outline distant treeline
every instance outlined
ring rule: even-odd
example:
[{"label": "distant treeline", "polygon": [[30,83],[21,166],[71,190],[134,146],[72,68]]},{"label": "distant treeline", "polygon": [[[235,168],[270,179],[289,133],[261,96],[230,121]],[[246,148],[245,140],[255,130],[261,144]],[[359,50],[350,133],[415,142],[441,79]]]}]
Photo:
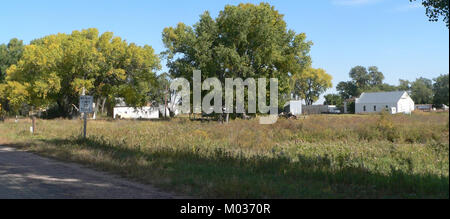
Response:
[{"label": "distant treeline", "polygon": [[442,107],[442,104],[449,105],[449,75],[445,74],[433,79],[429,79],[421,77],[413,81],[404,80],[400,79],[398,86],[388,84],[383,82],[384,76],[382,72],[381,73],[375,65],[367,68],[362,66],[356,66],[350,70],[349,75],[351,79],[350,81],[345,81],[338,83],[336,89],[338,93],[336,94],[328,94],[324,96],[325,100],[324,104],[329,105],[336,105],[342,107],[344,101],[355,97],[359,97],[360,94],[364,92],[399,91],[407,91],[416,104],[432,104],[436,107]]}]

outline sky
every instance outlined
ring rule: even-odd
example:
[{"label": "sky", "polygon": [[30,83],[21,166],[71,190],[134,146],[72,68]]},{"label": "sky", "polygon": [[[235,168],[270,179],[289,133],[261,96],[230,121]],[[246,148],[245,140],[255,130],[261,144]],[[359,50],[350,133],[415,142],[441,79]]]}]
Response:
[{"label": "sky", "polygon": [[[429,22],[425,14],[425,8],[418,2],[411,3],[407,0],[280,0],[276,1],[266,1],[282,14],[289,28],[298,33],[306,33],[308,39],[314,43],[310,52],[314,68],[322,68],[333,77],[333,87],[325,93],[334,93],[336,84],[350,79],[348,74],[351,68],[358,65],[367,66],[377,66],[384,75],[386,83],[397,85],[399,79],[414,80],[419,77],[434,78],[440,75],[449,73],[449,31],[444,22]],[[0,44],[7,43],[12,38],[18,38],[28,43],[32,40],[46,35],[60,33],[70,33],[74,30],[79,30],[93,27],[98,28],[100,32],[110,31],[128,41],[141,45],[151,45],[158,54],[165,50],[162,41],[162,31],[165,27],[174,26],[180,22],[191,25],[197,22],[204,11],[209,11],[214,18],[227,4],[236,5],[242,2],[258,3],[262,1],[190,0],[141,1],[135,0],[96,0],[58,1],[48,0],[32,1],[16,0],[14,1],[1,1],[0,26]],[[164,61],[162,72],[167,71]],[[324,102],[322,96],[318,103]]]}]

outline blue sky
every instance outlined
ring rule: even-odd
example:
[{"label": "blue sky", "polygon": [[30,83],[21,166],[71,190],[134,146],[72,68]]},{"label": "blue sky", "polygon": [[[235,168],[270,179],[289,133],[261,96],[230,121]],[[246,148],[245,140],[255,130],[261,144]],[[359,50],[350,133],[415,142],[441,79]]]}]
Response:
[{"label": "blue sky", "polygon": [[[386,77],[385,82],[397,85],[399,78],[413,80],[419,77],[433,78],[449,72],[449,30],[442,21],[435,23],[428,22],[424,8],[418,3],[411,3],[407,0],[279,0],[277,1],[267,1],[284,15],[289,28],[299,33],[303,31],[314,44],[311,50],[314,68],[324,68],[333,78],[333,86],[344,80],[349,80],[348,71],[355,65],[369,66],[374,65],[379,67]],[[94,27],[98,28],[100,32],[111,31],[130,42],[134,42],[140,45],[149,44],[159,53],[164,50],[161,38],[161,33],[164,27],[173,26],[180,22],[191,25],[198,21],[199,15],[207,9],[214,18],[227,3],[235,5],[241,2],[259,3],[261,1],[183,0],[147,1],[130,0],[126,1],[103,0],[53,1],[49,0],[33,1],[14,0],[1,2],[2,13],[0,13],[0,43],[7,43],[11,38],[16,37],[23,40],[27,43],[33,39],[60,32],[69,33],[73,30]],[[335,92],[334,87],[326,93]]]}]

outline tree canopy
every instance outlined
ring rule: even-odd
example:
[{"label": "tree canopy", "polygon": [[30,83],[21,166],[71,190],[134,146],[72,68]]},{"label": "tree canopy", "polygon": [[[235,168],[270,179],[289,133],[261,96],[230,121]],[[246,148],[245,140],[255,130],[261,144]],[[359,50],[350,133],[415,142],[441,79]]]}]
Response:
[{"label": "tree canopy", "polygon": [[436,106],[440,107],[442,104],[449,105],[449,74],[445,74],[447,75],[442,75],[434,79],[433,90],[434,95],[433,98],[433,104]]},{"label": "tree canopy", "polygon": [[23,52],[24,46],[23,41],[16,38],[14,38],[10,40],[8,44],[1,44],[0,47],[0,82],[1,84],[4,80],[6,76],[6,69],[10,66],[17,63],[18,61],[21,57]]},{"label": "tree canopy", "polygon": [[418,104],[428,104],[432,103],[433,95],[432,84],[432,80],[425,78],[421,77],[412,82],[411,85],[411,97],[417,105]]},{"label": "tree canopy", "polygon": [[323,104],[326,105],[335,105],[339,107],[341,107],[343,104],[343,100],[341,96],[337,94],[328,94],[324,96],[325,100]]},{"label": "tree canopy", "polygon": [[352,81],[342,81],[337,84],[336,89],[343,99],[345,100],[350,98],[359,96],[360,92],[358,89],[357,85]]},{"label": "tree canopy", "polygon": [[298,96],[302,99],[304,99],[307,105],[311,105],[319,99],[320,95],[326,91],[327,89],[332,87],[332,79],[331,75],[327,74],[324,69],[320,69],[309,68],[302,74],[294,75],[293,80],[294,78],[294,83],[293,94]]},{"label": "tree canopy", "polygon": [[148,100],[148,93],[155,82],[155,70],[160,68],[159,58],[150,46],[139,46],[133,43],[128,43],[119,37],[115,37],[110,31],[99,35],[98,29],[92,28],[79,31],[74,31],[70,34],[58,34],[46,36],[42,38],[34,40],[24,48],[23,55],[17,63],[10,66],[7,70],[6,83],[0,86],[0,94],[6,97],[13,108],[17,108],[22,104],[27,104],[38,107],[46,107],[52,104],[56,103],[63,116],[69,115],[72,103],[77,105],[79,96],[85,87],[86,94],[93,95],[96,100],[104,98],[112,102],[115,97],[124,97],[126,102],[137,106],[144,105]]},{"label": "tree canopy", "polygon": [[191,27],[181,23],[174,27],[166,27],[163,32],[163,41],[167,50],[163,53],[167,59],[170,74],[174,77],[183,77],[191,81],[194,68],[202,71],[202,78],[217,77],[223,84],[226,78],[277,78],[279,82],[279,94],[289,94],[291,89],[289,80],[292,75],[301,74],[312,63],[309,53],[312,43],[307,41],[304,33],[297,34],[292,30],[288,30],[282,14],[265,2],[258,5],[250,4],[240,4],[236,6],[228,5],[220,12],[217,18],[213,19],[208,12],[202,14],[199,21]]},{"label": "tree canopy", "polygon": [[349,75],[351,79],[350,81],[339,82],[336,88],[339,93],[344,100],[353,97],[357,97],[363,92],[389,91],[396,90],[396,87],[383,83],[384,77],[383,73],[375,66],[370,66],[367,68],[363,66],[355,66],[350,70]]}]

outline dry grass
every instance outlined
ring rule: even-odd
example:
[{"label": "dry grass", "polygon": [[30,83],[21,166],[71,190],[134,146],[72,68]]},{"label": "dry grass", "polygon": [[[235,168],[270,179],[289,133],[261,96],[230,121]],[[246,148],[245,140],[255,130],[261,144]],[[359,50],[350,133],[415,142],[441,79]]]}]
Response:
[{"label": "dry grass", "polygon": [[76,120],[37,120],[37,136],[29,135],[29,121],[23,120],[17,123],[10,119],[0,125],[0,141],[20,145],[28,150],[48,156],[81,163],[174,191],[203,197],[226,198],[360,198],[373,197],[378,198],[401,197],[414,198],[418,197],[449,198],[449,138],[449,113],[417,113],[412,115],[319,115],[297,120],[279,120],[275,125],[259,125],[257,120],[236,120],[226,124],[211,122],[194,122],[184,119],[175,119],[168,121],[88,121],[88,140],[79,139],[83,122]]}]

